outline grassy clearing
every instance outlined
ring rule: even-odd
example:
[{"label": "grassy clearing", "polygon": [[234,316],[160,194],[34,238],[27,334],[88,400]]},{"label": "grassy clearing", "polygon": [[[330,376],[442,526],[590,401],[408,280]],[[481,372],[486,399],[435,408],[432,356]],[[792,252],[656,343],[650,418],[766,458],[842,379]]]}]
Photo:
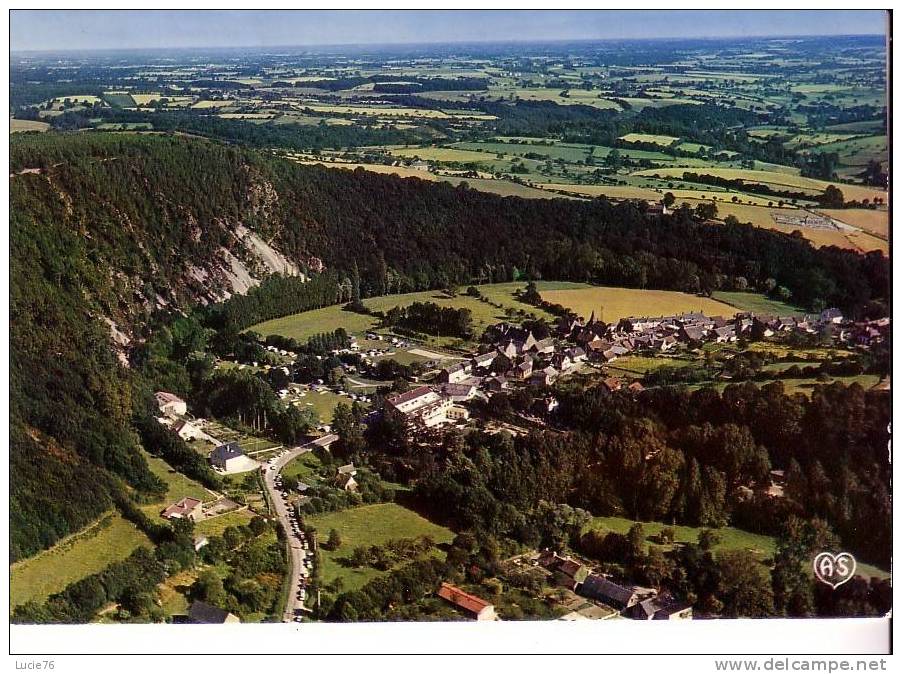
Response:
[{"label": "grassy clearing", "polygon": [[310,337],[319,333],[332,332],[341,326],[351,334],[361,333],[376,327],[377,320],[371,317],[343,310],[341,304],[332,306],[275,319],[252,326],[250,330],[263,336],[272,335],[279,335],[295,339],[303,343]]},{"label": "grassy clearing", "polygon": [[608,365],[607,368],[612,374],[619,374],[639,376],[647,373],[655,371],[663,367],[674,367],[676,368],[688,366],[692,363],[685,359],[662,357],[652,357],[631,355],[616,359],[613,365]]},{"label": "grassy clearing", "polygon": [[453,538],[453,533],[448,529],[435,524],[406,508],[394,503],[385,503],[359,507],[305,518],[306,523],[316,528],[318,539],[324,541],[333,527],[341,534],[342,544],[338,550],[330,551],[320,548],[323,561],[323,577],[326,584],[337,578],[342,578],[345,590],[354,589],[385,573],[371,567],[351,568],[342,566],[338,560],[348,557],[356,546],[382,545],[391,539],[408,538],[429,535],[438,543],[449,543]]},{"label": "grassy clearing", "polygon": [[246,509],[244,510],[231,512],[208,519],[203,520],[195,525],[195,530],[197,534],[212,535],[221,535],[224,530],[230,526],[238,526],[247,524],[252,518],[253,514]]},{"label": "grassy clearing", "polygon": [[730,316],[736,313],[732,307],[712,299],[674,291],[646,290],[597,286],[591,286],[586,288],[565,290],[541,290],[542,299],[570,308],[580,316],[587,317],[594,311],[596,317],[607,322],[613,322],[625,317],[638,316],[660,316],[692,311],[701,311],[710,316],[719,315]]},{"label": "grassy clearing", "polygon": [[192,497],[204,501],[212,501],[214,497],[202,485],[173,469],[164,460],[145,453],[144,454],[151,471],[165,482],[167,486],[167,492],[164,498],[158,503],[141,506],[141,510],[150,517],[163,521],[159,514],[164,507],[170,505],[185,497]]},{"label": "grassy clearing", "polygon": [[141,545],[151,545],[150,540],[137,527],[117,513],[108,513],[97,522],[33,557],[13,564],[10,568],[10,604],[11,608],[31,600],[42,601],[47,599],[50,595],[63,590],[67,585],[100,571],[110,564],[124,559]]},{"label": "grassy clearing", "polygon": [[322,463],[312,451],[301,455],[289,462],[281,471],[282,476],[296,477],[302,481],[308,483],[317,481],[317,473],[322,467]]},{"label": "grassy clearing", "polygon": [[759,314],[778,316],[802,316],[805,312],[800,308],[774,300],[757,293],[718,291],[713,294],[714,299],[729,305],[741,311],[749,311]]},{"label": "grassy clearing", "polygon": [[[773,537],[756,534],[730,527],[725,527],[715,530],[722,540],[714,547],[714,551],[731,550],[747,550],[752,552],[762,560],[770,558],[774,554],[775,542]],[[698,535],[702,528],[667,524],[656,522],[642,522],[643,528],[647,537],[657,536],[665,528],[669,527],[675,530],[675,541],[680,543],[697,542]],[[585,530],[594,529],[607,532],[626,534],[636,521],[619,517],[594,517]]]},{"label": "grassy clearing", "polygon": [[330,391],[323,391],[315,392],[309,389],[303,398],[299,398],[295,405],[301,410],[308,409],[312,409],[316,412],[321,423],[331,424],[335,407],[340,403],[351,404],[352,400],[348,397],[339,395]]},{"label": "grassy clearing", "polygon": [[11,118],[10,121],[10,133],[29,132],[46,132],[50,127],[49,123],[31,120],[26,120]]}]

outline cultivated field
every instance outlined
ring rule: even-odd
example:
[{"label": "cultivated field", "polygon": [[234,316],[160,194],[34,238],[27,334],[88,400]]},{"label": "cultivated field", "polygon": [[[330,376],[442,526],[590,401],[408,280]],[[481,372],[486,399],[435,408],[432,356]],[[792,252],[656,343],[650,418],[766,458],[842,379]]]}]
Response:
[{"label": "cultivated field", "polygon": [[382,503],[303,518],[306,524],[315,527],[320,544],[326,540],[331,529],[336,529],[341,534],[342,544],[338,550],[330,551],[320,548],[323,562],[322,569],[324,582],[328,584],[338,577],[342,579],[345,590],[359,588],[367,582],[385,573],[371,567],[351,568],[338,561],[348,557],[356,546],[382,545],[391,539],[410,538],[427,535],[432,537],[436,544],[451,542],[454,534],[448,529],[435,524],[406,508],[394,503]]},{"label": "cultivated field", "polygon": [[34,131],[41,132],[47,131],[51,125],[45,122],[30,120],[26,120],[11,118],[10,121],[10,133],[26,132],[30,132]]},{"label": "cultivated field", "polygon": [[888,211],[864,209],[819,209],[817,212],[863,230],[879,238],[884,239],[888,238],[889,232],[889,215]]},{"label": "cultivated field", "polygon": [[621,136],[619,140],[629,143],[649,143],[658,145],[668,147],[679,141],[679,138],[671,136],[639,133],[630,133],[623,136]]},{"label": "cultivated field", "polygon": [[541,290],[542,298],[550,302],[560,304],[571,309],[581,316],[588,318],[593,311],[596,318],[608,322],[613,322],[625,317],[638,316],[660,316],[692,311],[701,311],[710,316],[720,315],[729,317],[737,312],[733,307],[709,298],[699,297],[675,291],[647,290],[595,286],[578,289],[556,290]]},{"label": "cultivated field", "polygon": [[545,183],[541,185],[542,189],[562,191],[584,196],[593,197],[604,196],[613,199],[642,199],[655,201],[660,200],[662,194],[650,188],[616,185],[590,185],[568,184]]},{"label": "cultivated field", "polygon": [[64,539],[51,548],[33,557],[10,565],[10,602],[11,608],[31,600],[42,601],[51,595],[64,589],[69,584],[100,571],[110,564],[124,559],[140,545],[152,545],[146,535],[117,513],[110,513],[85,529]]}]

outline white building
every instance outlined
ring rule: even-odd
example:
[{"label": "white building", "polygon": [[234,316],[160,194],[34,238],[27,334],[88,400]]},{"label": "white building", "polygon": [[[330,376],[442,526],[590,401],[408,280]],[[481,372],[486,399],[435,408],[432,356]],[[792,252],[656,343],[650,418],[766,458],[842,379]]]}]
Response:
[{"label": "white building", "polygon": [[393,395],[385,398],[385,406],[386,412],[400,415],[405,419],[431,427],[438,426],[448,422],[448,412],[453,404],[451,398],[440,393],[428,386],[424,385],[403,393]]},{"label": "white building", "polygon": [[160,391],[155,393],[155,398],[158,406],[162,414],[169,417],[184,415],[187,413],[187,406],[186,402],[174,394],[168,392]]}]

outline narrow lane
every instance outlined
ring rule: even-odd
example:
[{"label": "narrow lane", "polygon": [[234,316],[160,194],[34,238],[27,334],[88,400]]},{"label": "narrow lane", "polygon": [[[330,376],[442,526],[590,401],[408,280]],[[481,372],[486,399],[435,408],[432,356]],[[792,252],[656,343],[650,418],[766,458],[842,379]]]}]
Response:
[{"label": "narrow lane", "polygon": [[291,514],[281,492],[275,484],[275,478],[288,463],[297,457],[312,450],[310,444],[289,449],[287,453],[278,458],[272,466],[265,462],[261,468],[264,472],[264,483],[288,539],[291,587],[282,622],[290,622],[295,617],[297,610],[303,608],[303,603],[297,596],[302,586],[303,576],[303,563],[307,554],[303,547],[302,541],[293,530]]}]

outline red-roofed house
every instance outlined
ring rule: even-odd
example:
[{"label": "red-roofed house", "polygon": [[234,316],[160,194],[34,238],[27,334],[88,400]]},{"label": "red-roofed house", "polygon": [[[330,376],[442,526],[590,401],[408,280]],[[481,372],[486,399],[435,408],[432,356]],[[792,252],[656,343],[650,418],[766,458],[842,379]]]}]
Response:
[{"label": "red-roofed house", "polygon": [[498,617],[495,612],[494,606],[488,602],[448,583],[443,582],[437,593],[439,597],[465,612],[471,617],[479,621],[498,620]]},{"label": "red-roofed house", "polygon": [[202,501],[191,497],[184,497],[176,503],[166,508],[162,513],[162,517],[169,519],[190,519],[194,521],[199,521],[202,517]]}]

